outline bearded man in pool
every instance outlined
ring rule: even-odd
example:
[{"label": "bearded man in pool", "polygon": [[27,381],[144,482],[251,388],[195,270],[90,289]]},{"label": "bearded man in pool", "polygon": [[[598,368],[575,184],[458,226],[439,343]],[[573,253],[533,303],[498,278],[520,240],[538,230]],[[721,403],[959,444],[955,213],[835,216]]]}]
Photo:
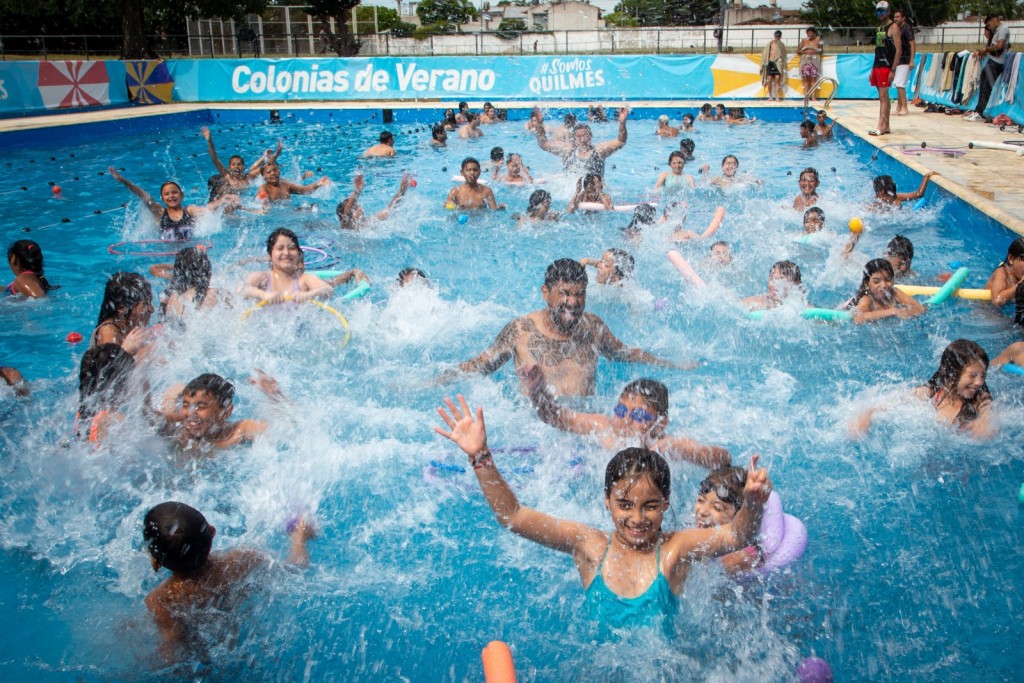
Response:
[{"label": "bearded man in pool", "polygon": [[585,311],[587,279],[585,268],[577,261],[570,259],[558,259],[547,268],[541,294],[548,307],[515,319],[503,328],[492,345],[478,356],[442,373],[438,381],[449,381],[463,374],[492,374],[512,358],[517,370],[534,365],[539,366],[551,392],[558,395],[591,395],[594,391],[598,353],[609,360],[643,363],[683,369],[693,369],[694,364],[680,364],[657,357],[641,349],[627,346],[615,337],[601,318]]}]

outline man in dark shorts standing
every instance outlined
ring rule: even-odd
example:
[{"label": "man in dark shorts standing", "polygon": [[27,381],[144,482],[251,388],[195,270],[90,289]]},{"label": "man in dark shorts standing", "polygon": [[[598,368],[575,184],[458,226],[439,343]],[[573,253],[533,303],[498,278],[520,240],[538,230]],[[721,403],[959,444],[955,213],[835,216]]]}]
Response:
[{"label": "man in dark shorts standing", "polygon": [[879,118],[877,128],[868,131],[869,135],[877,136],[889,134],[891,105],[889,90],[894,81],[896,65],[900,63],[902,53],[899,27],[889,17],[889,3],[885,0],[880,0],[876,5],[875,12],[881,23],[875,34],[875,55],[870,77],[870,84],[878,89],[880,105]]},{"label": "man in dark shorts standing", "polygon": [[787,70],[788,59],[785,46],[782,41],[782,32],[777,30],[774,34],[773,40],[765,47],[762,53],[761,67],[762,71],[762,85],[766,87],[769,97],[769,101],[778,101],[782,99],[784,84],[784,75]]},{"label": "man in dark shorts standing", "polygon": [[992,35],[985,48],[974,53],[979,58],[987,57],[988,59],[982,71],[979,86],[979,99],[976,109],[964,116],[965,120],[974,121],[985,121],[984,112],[990,98],[994,84],[1001,74],[1005,65],[1005,56],[1010,46],[1008,27],[1002,23],[1000,15],[990,14],[985,17],[984,26]]}]

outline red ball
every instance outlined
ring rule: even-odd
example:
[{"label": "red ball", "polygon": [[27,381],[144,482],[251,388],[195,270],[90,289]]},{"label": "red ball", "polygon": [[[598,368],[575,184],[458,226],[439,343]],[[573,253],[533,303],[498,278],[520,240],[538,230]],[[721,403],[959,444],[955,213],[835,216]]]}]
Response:
[{"label": "red ball", "polygon": [[83,337],[80,333],[72,332],[67,335],[66,340],[68,343],[75,344],[79,343],[83,341]]},{"label": "red ball", "polygon": [[56,185],[52,186],[52,193],[55,195],[60,195],[61,191],[61,187],[59,185]]},{"label": "red ball", "polygon": [[414,179],[410,179],[408,184],[410,185],[408,186],[415,188],[417,185],[417,181]]}]

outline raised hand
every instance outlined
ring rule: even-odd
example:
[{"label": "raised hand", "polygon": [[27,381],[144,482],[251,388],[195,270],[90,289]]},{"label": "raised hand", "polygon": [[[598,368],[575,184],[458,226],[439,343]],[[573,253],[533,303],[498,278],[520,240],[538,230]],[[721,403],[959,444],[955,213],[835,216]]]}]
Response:
[{"label": "raised hand", "polygon": [[766,468],[757,468],[759,458],[759,454],[754,454],[751,459],[747,469],[746,483],[744,489],[744,496],[746,500],[758,501],[763,505],[767,500],[772,490],[772,485]]},{"label": "raised hand", "polygon": [[448,426],[449,430],[438,427],[433,428],[436,432],[455,443],[468,455],[472,457],[487,448],[487,437],[482,407],[478,407],[475,420],[462,394],[457,395],[458,407],[449,397],[444,399],[445,406],[438,407],[437,411],[443,422]]}]

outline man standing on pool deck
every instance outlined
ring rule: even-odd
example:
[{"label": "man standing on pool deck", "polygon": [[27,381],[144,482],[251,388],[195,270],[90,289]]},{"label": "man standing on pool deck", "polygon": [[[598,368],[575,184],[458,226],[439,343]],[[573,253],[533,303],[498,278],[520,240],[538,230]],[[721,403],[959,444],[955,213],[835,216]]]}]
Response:
[{"label": "man standing on pool deck", "polygon": [[512,358],[517,370],[534,365],[539,366],[552,393],[560,395],[592,395],[594,390],[598,354],[615,361],[635,362],[687,369],[694,366],[674,363],[657,357],[641,349],[624,345],[598,316],[584,312],[586,296],[587,278],[585,268],[574,259],[558,259],[547,268],[541,293],[548,307],[515,319],[503,328],[492,345],[480,355],[442,373],[438,381],[449,381],[468,373],[491,374]]},{"label": "man standing on pool deck", "polygon": [[985,47],[974,54],[980,58],[987,56],[988,60],[981,74],[979,86],[979,99],[975,111],[967,114],[964,118],[970,121],[978,121],[985,120],[984,111],[987,106],[994,85],[1004,69],[1005,55],[1009,48],[1009,28],[1002,23],[1000,15],[996,14],[990,14],[985,17],[984,27],[993,35]]},{"label": "man standing on pool deck", "polygon": [[877,136],[890,134],[890,122],[891,102],[888,90],[893,83],[896,65],[900,63],[902,56],[901,34],[899,26],[889,18],[889,3],[885,0],[880,0],[876,5],[876,15],[882,23],[875,34],[875,54],[869,82],[878,89],[880,108],[877,128],[868,131],[869,135]]},{"label": "man standing on pool deck", "polygon": [[627,140],[626,122],[629,114],[628,107],[621,107],[618,114],[619,127],[617,139],[593,145],[592,140],[592,131],[587,124],[578,124],[572,131],[568,142],[560,142],[548,140],[543,124],[543,114],[539,108],[534,108],[530,119],[535,122],[534,130],[539,146],[546,151],[561,157],[565,172],[582,177],[587,174],[593,174],[603,178],[606,158],[623,147]]},{"label": "man standing on pool deck", "polygon": [[778,101],[782,99],[785,84],[784,78],[788,70],[788,59],[785,46],[781,39],[782,31],[776,30],[772,41],[764,48],[761,59],[762,77],[762,84],[768,89],[769,101]]},{"label": "man standing on pool deck", "polygon": [[897,116],[904,116],[909,114],[906,92],[910,74],[914,66],[916,44],[914,30],[911,24],[907,21],[906,10],[898,9],[894,11],[894,21],[900,32],[900,41],[901,57],[896,66],[893,84],[897,91]]}]

